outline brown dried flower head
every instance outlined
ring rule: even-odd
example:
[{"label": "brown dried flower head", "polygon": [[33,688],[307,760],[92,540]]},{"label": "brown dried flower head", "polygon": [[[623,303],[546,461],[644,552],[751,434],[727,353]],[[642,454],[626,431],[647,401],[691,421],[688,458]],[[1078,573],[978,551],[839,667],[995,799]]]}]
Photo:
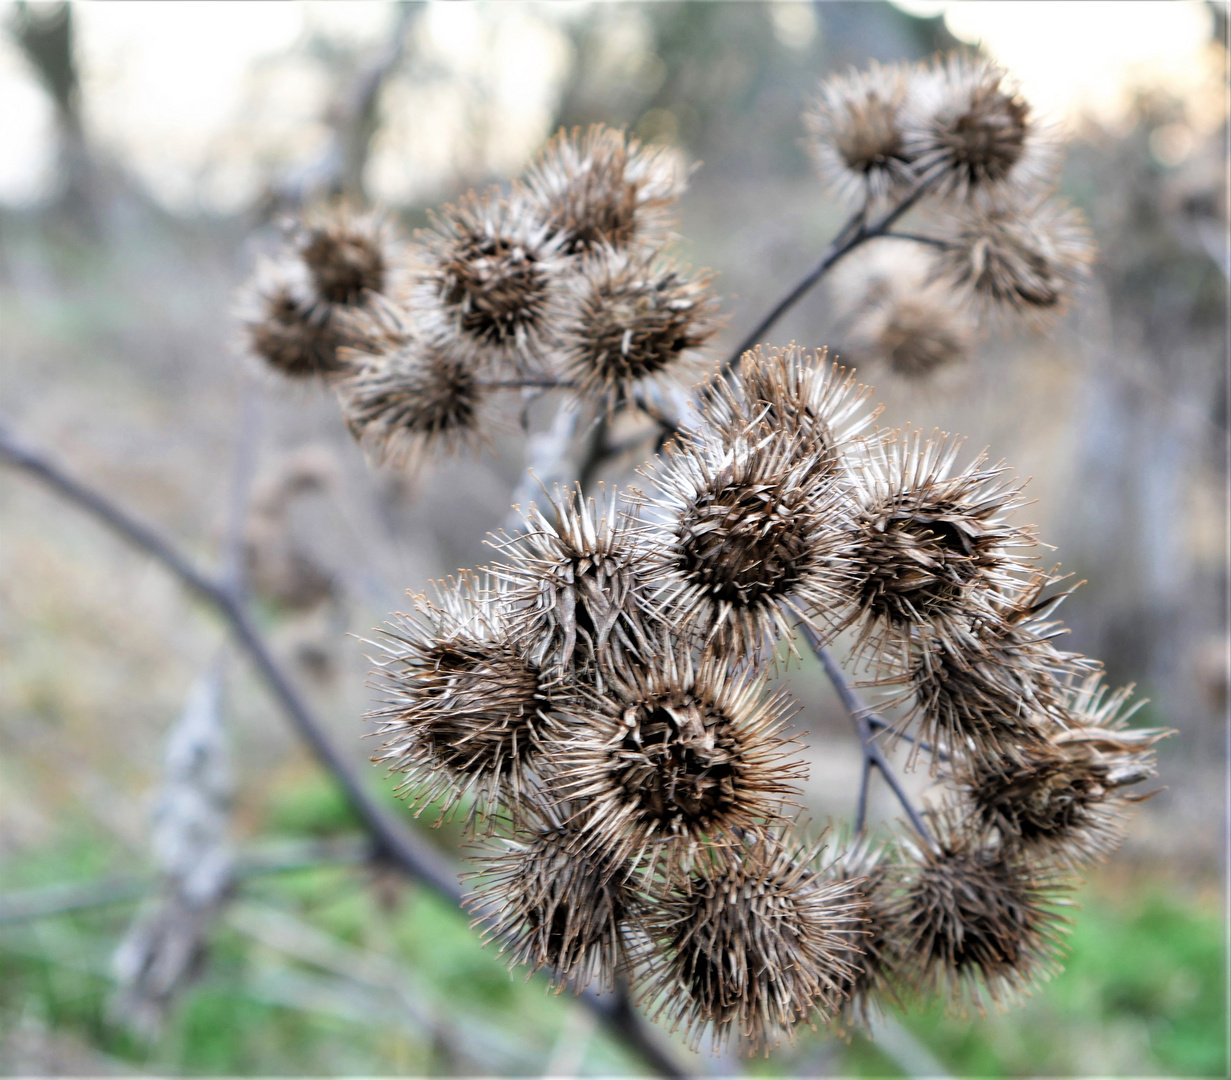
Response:
[{"label": "brown dried flower head", "polygon": [[495,188],[482,195],[471,192],[433,217],[433,229],[420,234],[419,262],[411,295],[413,308],[429,334],[455,337],[460,348],[471,351],[479,366],[512,364],[520,368],[543,366],[559,311],[561,262],[558,244],[523,197],[516,195],[506,199]]},{"label": "brown dried flower head", "polygon": [[1032,190],[1050,178],[1056,155],[1049,134],[1044,130],[1006,72],[992,61],[958,51],[937,62],[929,72],[920,75],[904,120],[905,144],[919,175],[934,185],[936,191],[961,197],[1008,185],[1020,191]]},{"label": "brown dried flower head", "polygon": [[988,467],[986,453],[980,453],[962,470],[954,466],[964,440],[936,431],[925,441],[918,429],[892,433],[890,439],[867,446],[856,473],[857,511],[852,515],[850,560],[854,570],[853,607],[844,624],[862,623],[853,656],[869,656],[881,669],[897,670],[907,658],[910,646],[922,636],[934,639],[954,631],[964,635],[974,621],[986,619],[1032,568],[1020,552],[1037,543],[1032,530],[1007,523],[1012,512],[1023,505],[1020,486],[1007,477],[1004,462]]},{"label": "brown dried flower head", "polygon": [[335,386],[348,428],[375,463],[402,466],[419,463],[431,452],[455,453],[476,448],[489,432],[486,404],[490,392],[477,372],[473,355],[450,336],[423,337],[409,331],[395,338],[366,342],[343,352],[349,368]]},{"label": "brown dried flower head", "polygon": [[585,252],[605,244],[619,249],[644,243],[659,247],[668,239],[672,207],[686,187],[687,171],[678,152],[665,147],[648,147],[621,131],[597,124],[582,134],[580,127],[567,133],[561,128],[527,169],[523,181],[533,206],[569,255]]},{"label": "brown dried flower head", "polygon": [[647,249],[619,250],[601,243],[579,262],[577,272],[571,279],[572,304],[559,329],[560,372],[583,400],[596,402],[610,410],[636,399],[637,392],[653,382],[665,381],[690,386],[702,371],[702,361],[698,353],[719,328],[718,303],[711,293],[712,274],[694,274]]},{"label": "brown dried flower head", "polygon": [[767,693],[764,680],[717,659],[694,664],[689,651],[664,640],[645,663],[608,678],[603,692],[587,692],[566,716],[572,720],[566,745],[554,756],[560,767],[551,780],[558,795],[586,808],[585,850],[604,852],[616,864],[686,865],[703,845],[723,845],[780,818],[785,797],[799,792],[792,784],[801,778],[807,767],[793,756],[794,744],[779,733],[794,707],[784,695]]},{"label": "brown dried flower head", "polygon": [[466,795],[474,796],[471,818],[486,819],[504,802],[515,816],[523,798],[539,744],[548,729],[548,691],[540,669],[511,639],[500,599],[486,583],[468,574],[439,587],[435,603],[422,594],[413,597],[417,616],[397,614],[381,633],[372,686],[384,695],[380,707],[367,715],[385,742],[373,760],[407,776],[398,791],[408,795],[417,813],[438,800],[443,803],[440,821]]},{"label": "brown dried flower head", "polygon": [[656,596],[680,631],[726,656],[752,656],[777,638],[790,638],[795,624],[801,620],[823,635],[834,611],[843,604],[847,580],[843,525],[849,509],[846,488],[832,480],[823,464],[831,448],[803,433],[787,440],[759,425],[729,445],[719,447],[699,439],[678,439],[647,473],[658,491],[650,504],[660,519],[648,534],[647,573],[656,584]]},{"label": "brown dried flower head", "polygon": [[593,679],[601,686],[606,671],[624,668],[649,652],[647,634],[657,621],[657,608],[652,604],[642,571],[639,529],[634,512],[618,510],[614,497],[600,509],[593,499],[585,499],[578,487],[551,497],[546,514],[532,503],[525,515],[526,531],[493,543],[506,558],[494,570],[508,588],[510,602],[517,615],[519,641],[556,680]]},{"label": "brown dried flower head", "polygon": [[342,339],[331,321],[329,308],[311,305],[304,288],[284,269],[266,267],[255,283],[250,286],[251,295],[242,302],[250,312],[244,320],[248,346],[255,355],[280,374],[293,379],[305,379],[337,372],[342,366],[336,352]]},{"label": "brown dried flower head", "polygon": [[936,255],[938,270],[968,296],[1033,318],[1037,322],[1061,311],[1088,270],[1095,253],[1092,239],[1081,213],[1059,198],[1046,198],[1020,208],[1009,200],[991,200],[957,210],[947,228],[945,239],[949,244]]},{"label": "brown dried flower head", "polygon": [[308,270],[314,294],[320,300],[331,304],[361,307],[369,294],[393,295],[397,290],[395,283],[402,261],[394,231],[386,218],[376,213],[360,213],[345,205],[336,205],[309,212],[299,229],[295,246],[298,257]]},{"label": "brown dried flower head", "polygon": [[1068,920],[1058,913],[1066,889],[1052,871],[1017,860],[1003,849],[982,846],[977,836],[965,830],[959,816],[951,810],[927,815],[936,837],[935,848],[924,843],[906,849],[891,913],[900,973],[914,992],[927,996],[940,995],[950,1012],[964,1015],[968,1004],[983,1014],[989,1001],[1001,1009],[1031,990],[1033,984],[1057,973]]},{"label": "brown dried flower head", "polygon": [[1047,745],[1029,748],[1019,758],[959,766],[952,776],[962,794],[974,829],[996,833],[1003,845],[1030,858],[1047,860],[1073,868],[1105,857],[1121,846],[1126,818],[1131,805],[1144,797],[1127,789],[1155,775],[1154,744],[1171,732],[1160,729],[1127,729],[1124,724],[1142,702],[1129,706],[1132,686],[1109,693],[1097,672],[1070,689],[1066,711],[1071,725],[1066,729],[1051,727]]},{"label": "brown dried flower head", "polygon": [[912,157],[907,148],[902,125],[902,115],[915,73],[902,65],[880,66],[874,62],[868,69],[829,78],[821,83],[819,95],[805,112],[806,144],[822,178],[847,199],[880,198],[907,188],[914,180]]},{"label": "brown dried flower head", "polygon": [[530,816],[496,852],[487,850],[477,857],[479,886],[467,898],[464,905],[486,923],[485,938],[498,940],[510,967],[527,966],[527,976],[547,967],[557,993],[570,982],[577,992],[596,980],[602,986],[610,986],[616,974],[628,969],[629,924],[642,904],[637,882],[626,867],[611,865],[601,851],[579,852],[585,827],[584,815],[572,821],[567,808],[562,811],[546,811]]},{"label": "brown dried flower head", "polygon": [[641,996],[657,1003],[653,1017],[667,1016],[671,1032],[683,1027],[694,1051],[708,1028],[715,1051],[723,1048],[732,1037],[746,1042],[749,1052],[772,1046],[798,1022],[831,1021],[851,980],[850,929],[861,919],[864,906],[853,882],[825,878],[818,865],[823,847],[800,842],[783,829],[775,829],[724,850],[713,851],[698,859],[690,875],[674,878],[646,912],[647,948],[643,957],[648,976]]}]

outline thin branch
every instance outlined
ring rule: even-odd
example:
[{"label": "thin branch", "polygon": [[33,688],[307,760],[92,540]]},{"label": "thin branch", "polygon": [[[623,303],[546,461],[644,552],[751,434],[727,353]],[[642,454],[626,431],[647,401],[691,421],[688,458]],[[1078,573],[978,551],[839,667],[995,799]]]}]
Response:
[{"label": "thin branch", "polygon": [[[162,563],[200,597],[212,605],[225,620],[287,716],[322,765],[337,781],[348,802],[373,838],[373,859],[390,863],[457,905],[463,893],[454,871],[442,854],[397,821],[367,791],[349,762],[334,748],[318,721],[275,660],[238,597],[228,585],[201,572],[157,532],[102,495],[78,481],[47,458],[20,442],[0,423],[0,458],[36,477]],[[586,989],[577,996],[618,1036],[638,1052],[655,1071],[668,1078],[686,1075],[638,1018],[621,1007],[619,1001]],[[561,412],[574,412],[562,406]]]},{"label": "thin branch", "polygon": [[541,378],[525,378],[476,383],[477,388],[489,390],[551,389],[576,389],[576,384],[569,381],[543,377]]},{"label": "thin branch", "polygon": [[907,240],[945,250],[949,250],[956,246],[952,243],[941,238],[915,233],[899,231],[887,231],[881,234],[885,238]]}]

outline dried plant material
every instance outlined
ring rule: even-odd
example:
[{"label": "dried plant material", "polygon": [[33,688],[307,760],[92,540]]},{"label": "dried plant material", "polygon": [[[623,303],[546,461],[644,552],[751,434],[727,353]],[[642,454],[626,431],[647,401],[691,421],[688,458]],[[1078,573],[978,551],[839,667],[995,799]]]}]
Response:
[{"label": "dried plant material", "polygon": [[1130,806],[1144,797],[1126,789],[1155,775],[1155,743],[1172,732],[1161,729],[1127,729],[1124,724],[1142,702],[1130,706],[1131,686],[1109,693],[1098,672],[1071,689],[1066,709],[1069,729],[1052,728],[1046,745],[1028,748],[1019,758],[958,766],[952,777],[963,797],[973,828],[996,833],[1003,845],[1027,857],[1075,867],[1107,857],[1122,844]]},{"label": "dried plant material", "polygon": [[843,604],[847,580],[844,524],[850,507],[846,489],[826,475],[829,446],[803,433],[785,440],[777,432],[753,429],[729,446],[714,446],[695,438],[676,441],[646,475],[658,490],[650,503],[659,519],[648,534],[647,570],[657,588],[656,596],[679,631],[727,657],[753,657],[780,637],[790,639],[795,624],[802,621],[827,637],[832,614]]},{"label": "dried plant material", "polygon": [[819,95],[803,114],[808,136],[805,143],[821,177],[841,195],[852,201],[877,199],[905,191],[915,180],[912,154],[907,147],[901,119],[916,73],[903,65],[881,66],[873,62],[868,69],[826,79],[821,85]]},{"label": "dried plant material", "polygon": [[936,255],[938,271],[969,297],[1025,315],[1038,322],[1062,310],[1085,275],[1094,256],[1093,241],[1081,213],[1059,198],[1046,198],[1019,207],[1014,200],[990,200],[956,211],[945,229],[946,246]]},{"label": "dried plant material", "polygon": [[938,192],[963,197],[1009,186],[1020,191],[1034,190],[1048,180],[1054,168],[1055,150],[1048,132],[1044,130],[1006,71],[987,59],[959,52],[938,60],[930,71],[918,77],[904,120],[906,150],[920,176]]},{"label": "dried plant material", "polygon": [[671,209],[686,187],[687,170],[677,150],[664,147],[648,147],[618,130],[595,124],[582,134],[580,127],[566,133],[562,128],[547,144],[526,171],[522,180],[533,206],[567,254],[578,254],[605,245],[624,249],[635,245],[661,246],[667,238],[672,221]]},{"label": "dried plant material", "polygon": [[851,977],[850,929],[861,921],[863,908],[853,881],[828,880],[817,867],[822,846],[804,844],[780,828],[724,850],[714,850],[699,858],[689,875],[673,878],[645,916],[648,946],[642,959],[648,972],[642,998],[657,1002],[651,1015],[666,1017],[672,1032],[682,1027],[694,1051],[708,1028],[715,1050],[721,1050],[734,1037],[753,1051],[770,1048],[799,1021],[828,1023],[838,1011]]},{"label": "dried plant material", "polygon": [[396,340],[352,348],[344,352],[350,364],[347,374],[334,385],[347,426],[375,464],[416,465],[432,452],[452,454],[477,448],[490,432],[486,406],[490,392],[477,371],[474,355],[451,336],[423,337],[406,333]]},{"label": "dried plant material", "polygon": [[1003,462],[990,467],[983,452],[959,470],[955,463],[964,440],[936,431],[927,440],[919,430],[893,433],[892,438],[867,446],[854,477],[857,508],[851,519],[852,608],[843,625],[861,624],[852,655],[867,658],[882,670],[899,670],[908,660],[911,646],[922,638],[964,637],[973,625],[995,617],[1002,603],[1032,570],[1031,560],[1021,553],[1037,543],[1032,529],[1009,524],[1008,517],[1024,504],[1020,486],[1011,479]]},{"label": "dried plant material", "polygon": [[576,992],[596,981],[600,987],[611,987],[616,974],[628,970],[629,921],[642,904],[637,882],[627,866],[612,865],[602,851],[579,853],[586,826],[584,816],[570,821],[568,811],[535,815],[508,840],[498,841],[500,848],[477,856],[479,887],[468,896],[464,905],[486,923],[485,940],[497,940],[510,967],[526,966],[528,976],[546,967],[557,993],[569,983]]},{"label": "dried plant material", "polygon": [[[965,636],[954,633],[929,639],[920,645],[908,677],[913,702],[902,727],[917,719],[919,737],[955,756],[973,761],[996,763],[1045,746],[1051,726],[1067,728],[1067,686],[1074,675],[1095,665],[1083,658],[1057,650],[1053,640],[1067,631],[1046,618],[1067,593],[1044,600],[1041,592],[1057,578],[1040,574],[996,609],[994,615]],[[917,743],[911,754],[912,762],[918,754]]]},{"label": "dried plant material", "polygon": [[609,411],[637,400],[638,392],[657,382],[689,387],[704,370],[699,351],[718,330],[717,302],[710,292],[713,275],[694,274],[648,249],[620,250],[599,244],[578,263],[577,273],[570,279],[572,304],[559,329],[560,372],[579,397]]},{"label": "dried plant material", "polygon": [[402,259],[392,227],[384,216],[376,213],[360,213],[344,204],[310,211],[298,231],[296,242],[296,254],[308,270],[314,295],[322,302],[350,307],[361,307],[370,294],[393,295],[397,290],[395,282],[402,268]]},{"label": "dried plant material", "polygon": [[372,686],[383,695],[380,707],[367,715],[385,741],[373,760],[407,776],[398,787],[418,814],[431,803],[441,803],[439,823],[467,795],[475,799],[467,815],[470,821],[489,819],[502,803],[516,817],[528,795],[527,784],[539,745],[549,727],[547,682],[539,668],[512,640],[500,597],[478,578],[468,574],[439,587],[435,603],[422,594],[412,597],[417,615],[397,614],[381,635]]},{"label": "dried plant material", "polygon": [[750,428],[776,436],[809,460],[809,480],[839,474],[844,451],[879,415],[881,407],[868,408],[872,389],[856,381],[854,372],[827,360],[827,349],[814,351],[791,344],[784,349],[771,346],[766,353],[760,345],[743,355],[734,380],[716,379],[705,389],[705,419],[719,441],[728,446],[745,437]]},{"label": "dried plant material", "polygon": [[1004,849],[982,847],[977,836],[966,830],[956,812],[929,813],[938,846],[907,846],[892,910],[898,970],[913,990],[927,997],[940,995],[949,1012],[964,1015],[969,1004],[983,1014],[989,1002],[1001,1010],[1059,971],[1067,920],[1057,910],[1064,902],[1065,886],[1053,872],[1016,860]]},{"label": "dried plant material", "polygon": [[807,766],[793,756],[794,743],[780,734],[793,708],[786,696],[767,692],[764,680],[714,659],[695,665],[690,652],[665,642],[643,663],[609,677],[602,693],[591,691],[563,711],[571,722],[567,743],[552,758],[560,765],[550,781],[559,796],[585,808],[584,851],[603,852],[615,864],[685,866],[705,846],[724,845],[781,817],[784,799],[799,792],[793,784],[802,778]]},{"label": "dried plant material", "polygon": [[507,587],[511,608],[517,613],[517,633],[525,649],[554,679],[566,682],[578,677],[603,683],[605,672],[633,667],[650,652],[648,632],[658,622],[658,609],[651,601],[643,572],[643,559],[635,514],[618,510],[614,498],[600,510],[593,499],[586,500],[578,487],[550,498],[546,514],[532,503],[525,515],[526,531],[495,543],[505,558],[494,569]]},{"label": "dried plant material", "polygon": [[477,369],[500,369],[510,364],[521,369],[545,366],[559,312],[561,262],[558,244],[523,197],[502,198],[497,188],[479,196],[472,192],[433,215],[433,229],[419,234],[418,262],[410,303],[425,331],[431,337],[452,338]]}]

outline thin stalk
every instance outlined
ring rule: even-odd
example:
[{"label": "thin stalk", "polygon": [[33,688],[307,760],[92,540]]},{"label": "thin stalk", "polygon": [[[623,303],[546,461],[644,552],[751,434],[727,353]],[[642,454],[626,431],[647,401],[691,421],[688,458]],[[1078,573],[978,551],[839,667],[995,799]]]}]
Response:
[{"label": "thin stalk", "polygon": [[938,237],[934,237],[916,233],[897,231],[886,231],[882,235],[887,238],[907,240],[944,250],[948,250],[956,246],[950,242]]}]

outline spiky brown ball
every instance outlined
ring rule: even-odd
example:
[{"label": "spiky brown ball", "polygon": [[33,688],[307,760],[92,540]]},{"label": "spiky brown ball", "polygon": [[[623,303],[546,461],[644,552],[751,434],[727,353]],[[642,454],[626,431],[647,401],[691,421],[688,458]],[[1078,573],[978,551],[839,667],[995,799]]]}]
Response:
[{"label": "spiky brown ball", "polygon": [[581,260],[571,281],[572,303],[559,328],[560,371],[581,398],[612,408],[635,399],[637,391],[652,382],[666,380],[687,386],[701,373],[701,358],[697,353],[719,328],[716,299],[709,293],[712,275],[695,274],[648,250],[618,250],[603,244]]},{"label": "spiky brown ball", "polygon": [[1057,910],[1066,889],[1054,873],[1018,860],[1002,849],[983,847],[952,812],[928,815],[936,837],[935,847],[922,843],[907,849],[891,911],[899,972],[913,991],[924,996],[940,995],[948,1011],[963,1014],[969,1003],[982,1013],[989,1002],[1003,1008],[1058,971],[1067,921]]},{"label": "spiky brown ball", "polygon": [[879,198],[908,187],[915,179],[912,156],[906,145],[901,116],[916,72],[901,65],[881,66],[874,62],[868,69],[830,78],[821,83],[819,96],[803,114],[808,136],[806,143],[822,178],[849,199]]},{"label": "spiky brown ball", "polygon": [[499,597],[478,579],[468,575],[439,588],[436,603],[419,594],[413,598],[418,617],[399,614],[382,631],[372,686],[383,694],[381,706],[367,715],[385,741],[374,761],[386,763],[391,771],[407,774],[398,791],[408,795],[417,813],[438,800],[442,803],[441,819],[465,796],[474,796],[472,815],[486,819],[503,802],[515,817],[527,792],[527,780],[542,738],[549,727],[548,688],[539,667],[511,640]]},{"label": "spiky brown ball", "polygon": [[660,247],[667,237],[671,222],[671,209],[686,186],[687,172],[677,152],[664,147],[647,147],[624,133],[598,124],[586,130],[558,131],[527,169],[523,181],[533,207],[567,254],[583,253],[605,244],[619,249],[641,244]]},{"label": "spiky brown ball", "polygon": [[247,303],[253,312],[244,320],[250,350],[276,372],[293,379],[303,379],[335,373],[344,367],[336,351],[343,340],[327,307],[312,304],[303,288],[298,288],[285,276],[267,268],[263,280],[252,286],[253,296]]},{"label": "spiky brown ball", "polygon": [[792,706],[783,695],[767,693],[764,681],[715,659],[695,666],[689,651],[664,642],[643,665],[608,677],[603,693],[590,692],[565,715],[572,720],[567,745],[554,757],[560,768],[551,780],[559,795],[587,808],[585,849],[604,852],[618,863],[661,862],[670,868],[687,862],[701,846],[729,844],[745,830],[754,830],[781,817],[784,798],[798,792],[793,785],[805,771],[805,765],[791,756],[793,744],[780,733]]},{"label": "spiky brown ball", "polygon": [[630,921],[643,903],[636,880],[627,868],[609,864],[602,852],[579,852],[585,818],[569,821],[567,811],[534,816],[498,849],[477,857],[479,886],[466,898],[465,906],[487,922],[486,937],[497,940],[510,966],[526,966],[528,975],[543,968],[549,969],[557,992],[570,982],[577,991],[594,982],[610,987],[616,974],[626,970]]},{"label": "spiky brown ball", "polygon": [[903,121],[906,148],[919,174],[942,193],[964,196],[1010,185],[1020,191],[1035,191],[1047,182],[1054,165],[1054,146],[1005,70],[989,60],[966,53],[954,53],[938,61],[928,74],[920,77]]},{"label": "spiky brown ball", "polygon": [[1051,198],[1020,205],[1015,201],[995,200],[961,210],[949,222],[945,237],[949,244],[936,255],[938,270],[969,296],[1038,319],[1062,310],[1085,274],[1094,254],[1094,245],[1081,213],[1058,198]]},{"label": "spiky brown ball", "polygon": [[645,914],[648,947],[644,959],[649,973],[642,997],[658,1003],[652,1015],[666,1017],[672,1031],[683,1027],[694,1050],[708,1028],[716,1051],[733,1038],[743,1041],[750,1052],[773,1045],[798,1022],[828,1022],[838,1010],[851,977],[850,928],[861,920],[863,908],[852,882],[827,880],[818,869],[821,847],[802,843],[780,829],[725,850],[700,856],[690,875],[675,879]]}]

